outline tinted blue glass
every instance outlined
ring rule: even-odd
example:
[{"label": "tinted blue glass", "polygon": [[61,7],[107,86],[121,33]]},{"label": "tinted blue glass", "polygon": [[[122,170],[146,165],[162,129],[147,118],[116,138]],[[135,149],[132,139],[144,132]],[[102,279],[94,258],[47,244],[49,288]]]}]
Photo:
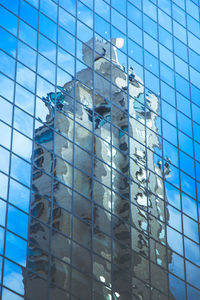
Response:
[{"label": "tinted blue glass", "polygon": [[143,10],[145,13],[146,14],[154,20],[157,21],[157,9],[155,5],[151,2],[147,0],[145,0],[143,4]]},{"label": "tinted blue glass", "polygon": [[0,243],[1,241],[0,248],[0,255],[3,255],[4,241],[5,230],[4,229],[0,227]]},{"label": "tinted blue glass", "polygon": [[190,31],[195,35],[198,37],[200,36],[200,26],[198,22],[193,18],[189,15],[187,15],[187,26]]},{"label": "tinted blue glass", "polygon": [[71,53],[74,54],[75,48],[75,41],[73,36],[66,31],[60,28],[59,27],[58,38],[58,42],[60,45],[62,47]]},{"label": "tinted blue glass", "polygon": [[15,178],[19,181],[28,186],[30,185],[30,170],[31,166],[23,160],[14,155],[12,157],[12,162],[11,173],[14,178]]},{"label": "tinted blue glass", "polygon": [[56,24],[44,15],[42,14],[40,14],[40,24],[39,29],[41,33],[47,36],[47,37],[55,42],[56,41],[57,33],[57,28]]},{"label": "tinted blue glass", "polygon": [[135,6],[130,4],[129,2],[128,4],[128,18],[133,22],[140,27],[142,27],[142,12],[135,7]]},{"label": "tinted blue glass", "polygon": [[61,6],[71,13],[75,15],[76,9],[76,5],[75,1],[71,0],[67,1],[67,2],[64,0],[59,0],[59,5]]},{"label": "tinted blue glass", "polygon": [[161,60],[166,64],[173,69],[174,64],[173,57],[173,53],[170,51],[165,47],[163,47],[160,43],[159,47],[160,55],[160,60]]},{"label": "tinted blue glass", "polygon": [[0,71],[2,72],[13,79],[14,79],[15,73],[15,60],[11,57],[2,51],[0,51],[0,61],[1,59]]},{"label": "tinted blue glass", "polygon": [[179,145],[180,149],[181,149],[185,152],[191,156],[193,156],[193,143],[192,139],[187,136],[183,133],[179,131],[178,130],[179,141]]},{"label": "tinted blue glass", "polygon": [[161,82],[161,97],[168,102],[174,106],[175,106],[175,92],[173,88],[172,88],[168,85],[162,81]]},{"label": "tinted blue glass", "polygon": [[124,16],[123,16],[115,10],[113,8],[111,11],[112,24],[124,33],[126,33],[126,20]]},{"label": "tinted blue glass", "polygon": [[179,163],[178,156],[178,149],[170,143],[164,140],[163,141],[163,150],[165,159],[167,156],[170,159],[171,163],[178,167]]},{"label": "tinted blue glass", "polygon": [[108,39],[110,38],[110,26],[108,22],[99,16],[95,14],[95,31],[103,37],[103,38]]},{"label": "tinted blue glass", "polygon": [[197,37],[192,34],[193,33],[188,32],[188,43],[190,48],[191,48],[199,54],[200,54],[200,41]]},{"label": "tinted blue glass", "polygon": [[28,230],[28,216],[14,207],[10,205],[8,206],[8,210],[7,225],[8,229],[15,233],[24,238],[27,238]]},{"label": "tinted blue glass", "polygon": [[163,28],[160,26],[158,26],[159,30],[159,39],[160,43],[161,43],[165,46],[171,50],[172,50],[173,46],[172,47],[173,43],[173,39],[171,34]]},{"label": "tinted blue glass", "polygon": [[174,38],[174,51],[177,56],[181,57],[184,61],[188,62],[188,49],[186,45],[176,38]]},{"label": "tinted blue glass", "polygon": [[196,220],[197,220],[197,201],[187,196],[186,194],[182,193],[182,206],[183,212],[192,218]]},{"label": "tinted blue glass", "polygon": [[159,24],[167,30],[167,31],[172,32],[172,20],[167,14],[162,11],[163,10],[158,9],[158,16]]},{"label": "tinted blue glass", "polygon": [[56,4],[53,1],[49,0],[42,0],[40,4],[40,8],[41,12],[42,12],[47,16],[56,22],[57,20],[57,8],[58,8]]},{"label": "tinted blue glass", "polygon": [[7,10],[1,6],[0,7],[0,13],[1,17],[0,24],[2,26],[15,35],[17,34],[17,27],[18,21],[16,16],[15,16]]},{"label": "tinted blue glass", "polygon": [[[188,236],[196,242],[198,243],[199,242],[198,231],[198,223],[184,215],[183,217],[184,233],[184,234]],[[190,260],[198,265],[199,265],[200,258],[199,254],[200,254],[198,245],[193,242],[188,240],[185,237],[187,251],[186,252],[187,256]]]},{"label": "tinted blue glass", "polygon": [[23,0],[21,1],[20,12],[20,16],[21,18],[32,26],[36,29],[38,28],[38,11],[26,2]]},{"label": "tinted blue glass", "polygon": [[185,172],[191,176],[194,177],[195,175],[194,164],[194,160],[187,155],[180,151],[180,168]]},{"label": "tinted blue glass", "polygon": [[[27,243],[23,240],[15,235],[9,232],[7,232],[6,237],[6,245],[5,256],[10,259],[23,266],[25,266],[26,262]],[[15,249],[15,251],[12,250]]]},{"label": "tinted blue glass", "polygon": [[191,119],[187,118],[186,116],[181,113],[178,112],[178,128],[188,135],[192,137],[192,123]]},{"label": "tinted blue glass", "polygon": [[162,63],[160,63],[160,78],[171,86],[174,87],[174,71],[166,65]]},{"label": "tinted blue glass", "polygon": [[186,26],[186,19],[184,10],[181,9],[181,8],[174,4],[172,4],[173,18],[184,26]]},{"label": "tinted blue glass", "polygon": [[183,76],[184,78],[188,80],[189,78],[188,69],[188,65],[182,60],[176,56],[175,57],[175,68],[176,72]]},{"label": "tinted blue glass", "polygon": [[19,3],[18,1],[6,0],[0,0],[0,4],[1,4],[13,12],[17,15],[18,15],[19,7]]},{"label": "tinted blue glass", "polygon": [[162,8],[163,12],[164,11],[169,15],[171,15],[171,6],[169,1],[167,0],[157,0],[157,3],[160,8]]},{"label": "tinted blue glass", "polygon": [[20,208],[28,213],[29,209],[30,191],[29,189],[22,185],[17,182],[18,181],[11,180],[10,185],[9,198],[9,202]]},{"label": "tinted blue glass", "polygon": [[189,55],[190,65],[198,71],[200,72],[200,56],[195,52],[191,49],[189,49]]},{"label": "tinted blue glass", "polygon": [[[59,8],[59,25],[61,26],[68,31],[73,34],[75,34],[75,18],[68,13],[68,12],[61,8]],[[85,17],[89,18],[90,21],[90,19],[92,17],[85,16]],[[87,22],[89,23],[89,21]],[[90,22],[91,24],[91,21]]]},{"label": "tinted blue glass", "polygon": [[190,195],[194,198],[196,197],[196,193],[195,182],[192,178],[185,174],[186,173],[181,172],[181,187],[183,191],[189,195]]},{"label": "tinted blue glass", "polygon": [[169,205],[168,204],[168,208],[167,208],[169,213],[169,217],[168,224],[172,227],[181,232],[182,230],[181,213],[177,210],[171,206]]},{"label": "tinted blue glass", "polygon": [[[166,182],[165,184],[166,194],[167,201],[172,205],[177,208],[180,209],[181,205],[180,195],[180,191],[170,184],[171,183]],[[170,157],[171,159],[171,156]]]},{"label": "tinted blue glass", "polygon": [[0,255],[0,281],[2,277],[2,274],[1,276],[2,273],[2,263],[3,259]]},{"label": "tinted blue glass", "polygon": [[[2,200],[0,200],[1,213],[0,218],[0,225],[5,226],[5,222],[6,212],[6,202],[5,202]],[[1,244],[3,247],[3,240]]]},{"label": "tinted blue glass", "polygon": [[177,232],[168,226],[167,227],[167,233],[168,239],[168,243],[172,250],[173,250],[182,255],[183,251],[183,246],[182,235]]},{"label": "tinted blue glass", "polygon": [[182,77],[180,75],[176,74],[176,89],[182,94],[188,98],[190,97],[190,95],[189,82]]},{"label": "tinted blue glass", "polygon": [[186,30],[185,28],[175,21],[173,21],[173,30],[175,37],[176,37],[182,41],[182,42],[186,44],[187,42]]},{"label": "tinted blue glass", "polygon": [[163,120],[163,134],[164,138],[170,142],[175,145],[177,145],[177,132],[176,128],[171,125],[167,122]]},{"label": "tinted blue glass", "polygon": [[[78,17],[83,23],[87,18],[87,22],[86,22],[88,26],[93,27],[93,15],[91,10],[84,5],[82,3],[78,2],[77,11],[78,9]],[[67,22],[67,19],[66,20]]]},{"label": "tinted blue glass", "polygon": [[172,295],[174,296],[176,300],[184,300],[186,299],[185,290],[185,283],[176,277],[170,274],[169,279],[170,290],[172,291]]},{"label": "tinted blue glass", "polygon": [[143,27],[146,32],[156,39],[157,39],[158,35],[157,23],[152,20],[152,19],[145,15],[143,17],[143,25],[144,23]]},{"label": "tinted blue glass", "polygon": [[0,44],[0,48],[1,48],[8,53],[14,57],[15,57],[16,53],[16,45],[17,41],[15,37],[14,36],[10,34],[6,31],[4,29],[0,28],[0,37],[1,35]]},{"label": "tinted blue glass", "polygon": [[156,58],[146,51],[144,51],[144,60],[145,66],[146,68],[157,76],[159,76],[159,67],[158,60]]},{"label": "tinted blue glass", "polygon": [[191,83],[191,97],[193,102],[200,106],[200,89],[199,89],[193,85]]},{"label": "tinted blue glass", "polygon": [[147,51],[151,52],[154,56],[158,57],[158,45],[157,41],[150,37],[148,34],[144,33],[144,46]]},{"label": "tinted blue glass", "polygon": [[159,93],[160,88],[159,87],[159,81],[158,77],[157,77],[150,72],[146,70],[145,71],[145,84],[147,87],[149,89],[154,93],[158,95]]},{"label": "tinted blue glass", "polygon": [[19,41],[18,44],[18,57],[19,61],[20,61],[33,70],[37,69],[36,68],[36,52],[30,47],[23,43]]},{"label": "tinted blue glass", "polygon": [[197,290],[193,288],[189,285],[187,287],[188,294],[188,298],[191,299],[198,299],[200,296],[200,292]]},{"label": "tinted blue glass", "polygon": [[[18,266],[19,265],[14,264],[6,259],[4,263],[4,273],[3,284],[7,287],[22,295],[24,294],[24,288],[22,271],[22,267]],[[10,299],[9,295],[8,298],[9,299]],[[17,285],[16,283],[17,281]]]},{"label": "tinted blue glass", "polygon": [[200,126],[198,124],[194,123],[193,124],[194,138],[196,141],[200,143]]},{"label": "tinted blue glass", "polygon": [[174,107],[168,104],[164,101],[162,101],[162,117],[175,126],[176,126],[176,111]]},{"label": "tinted blue glass", "polygon": [[199,16],[197,6],[192,2],[194,1],[186,1],[186,11],[193,17],[197,20],[199,20]]},{"label": "tinted blue glass", "polygon": [[173,0],[174,4],[175,3],[183,9],[185,9],[185,1],[179,0]]},{"label": "tinted blue glass", "polygon": [[19,28],[19,35],[20,39],[21,39],[26,43],[32,47],[35,48],[37,47],[37,31],[32,28],[22,21],[20,21]]},{"label": "tinted blue glass", "polygon": [[200,161],[200,144],[195,142],[195,159],[199,161]]},{"label": "tinted blue glass", "polygon": [[142,33],[141,29],[134,24],[132,22],[128,21],[128,35],[131,39],[135,41],[139,44],[142,45]]},{"label": "tinted blue glass", "polygon": [[177,106],[178,110],[179,110],[185,114],[189,117],[191,118],[191,104],[189,100],[182,95],[178,93],[176,93],[177,102]]},{"label": "tinted blue glass", "polygon": [[[126,1],[112,0],[6,0],[0,0],[1,19],[0,24],[0,91],[0,253],[5,259],[2,282],[2,300],[20,300],[27,297],[31,300],[79,298],[84,299],[150,299],[197,300],[199,293],[199,266],[200,262],[199,243],[200,189],[200,70],[199,15],[198,0],[130,0]],[[62,233],[72,237],[77,243],[71,243]],[[51,252],[60,258],[62,262],[52,256],[49,264]],[[70,259],[77,270],[71,270]],[[91,256],[95,267],[91,270]],[[132,249],[134,253],[134,259],[130,259]],[[91,226],[96,228],[91,236]],[[26,265],[33,274],[27,273]],[[69,290],[73,295],[68,295],[65,289]],[[93,203],[97,203],[92,214]],[[82,248],[92,246],[92,250]],[[130,274],[135,278],[129,280]]]},{"label": "tinted blue glass", "polygon": [[196,71],[196,70],[191,67],[190,68],[190,79],[192,83],[193,84],[197,86],[198,87],[199,87],[200,73]]},{"label": "tinted blue glass", "polygon": [[141,47],[137,44],[131,40],[129,38],[128,43],[128,47],[129,53],[128,53],[130,57],[131,57],[135,60],[141,64],[143,64],[143,54],[142,47]]}]

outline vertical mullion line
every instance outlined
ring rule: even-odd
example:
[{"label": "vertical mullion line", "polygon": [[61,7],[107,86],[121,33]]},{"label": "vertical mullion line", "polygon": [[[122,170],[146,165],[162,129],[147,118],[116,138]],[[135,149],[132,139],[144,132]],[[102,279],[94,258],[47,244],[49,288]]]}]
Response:
[{"label": "vertical mullion line", "polygon": [[[179,137],[178,120],[178,111],[177,107],[176,82],[176,76],[175,61],[174,44],[174,38],[173,40],[173,58],[174,70],[175,78],[174,82],[175,94],[175,101],[176,115],[176,119],[177,137],[177,142],[178,156],[178,160],[179,178],[179,187],[181,199],[180,203],[181,205],[181,215],[182,235],[183,248],[184,264],[184,276],[185,286],[185,290],[186,300],[187,298],[187,293],[186,276],[186,268],[185,255],[184,238],[183,231],[183,217],[182,200],[181,183],[180,166],[180,154],[179,141]],[[171,4],[172,22],[172,33],[174,33],[173,19],[173,15],[172,2]]]},{"label": "vertical mullion line", "polygon": [[[148,182],[148,157],[147,146],[148,148],[147,141],[147,131],[146,112],[146,105],[145,100],[144,100],[144,104],[145,126],[145,156],[146,178],[146,188],[145,186],[147,201],[147,212],[146,210],[147,216],[148,235],[148,253],[149,259],[148,257],[149,265],[149,281],[148,283],[150,287],[149,293],[150,291],[150,299],[152,299],[151,296],[152,291],[151,284],[151,271],[150,252],[150,221],[149,202]],[[141,4],[142,18],[142,27],[143,25],[142,32],[142,39],[143,57],[144,83],[144,99],[145,99],[146,90],[145,81],[145,66],[144,53],[145,55],[144,46],[144,29],[143,31],[144,25],[143,27],[144,21],[144,10],[143,8],[144,4],[142,0]]]},{"label": "vertical mullion line", "polygon": [[[198,225],[199,243],[200,241],[200,236],[199,219],[200,215],[199,214],[199,210],[200,204],[198,201],[197,180],[197,176],[195,158],[195,149],[194,134],[193,123],[194,125],[193,118],[192,99],[191,87],[190,70],[189,66],[190,64],[189,49],[188,34],[187,17],[185,18],[186,24],[187,37],[186,35],[187,42],[187,46],[188,64],[188,71],[189,83],[190,89],[189,87],[190,93],[190,107],[191,111],[192,127],[192,135],[193,153],[194,160],[195,178],[195,189],[196,195],[195,199],[197,203],[197,213]],[[185,281],[187,281],[186,272],[185,252],[184,241],[184,235],[183,236],[184,258],[185,276]],[[189,299],[187,293],[187,283],[186,285],[186,299],[190,300]],[[182,218],[182,230],[183,234],[184,234],[183,227],[183,216]],[[181,202],[181,210],[182,208],[182,200]]]},{"label": "vertical mullion line", "polygon": [[94,208],[95,210],[94,203],[94,179],[95,153],[95,140],[94,142],[95,136],[95,117],[94,113],[95,107],[95,59],[95,31],[94,33],[95,25],[95,12],[94,14],[95,6],[95,0],[93,0],[93,38],[92,59],[92,108],[92,147],[91,151],[92,155],[92,176],[91,185],[92,183],[91,190],[91,203],[92,207],[91,211],[92,213],[90,225],[91,227],[91,277],[91,287],[90,285],[91,291],[91,298],[95,300],[94,295],[94,276],[93,272],[94,256]]},{"label": "vertical mullion line", "polygon": [[[39,0],[38,14],[38,20],[37,37],[36,62],[35,81],[34,101],[33,123],[32,148],[31,167],[31,174],[30,183],[32,183],[33,176],[33,172],[34,154],[34,146],[35,136],[35,132],[34,127],[35,129],[36,108],[36,104],[37,86],[37,76],[38,62],[38,58],[39,40],[39,35],[40,17],[40,2]],[[27,245],[26,264],[28,263],[28,255],[29,241],[29,237],[31,220],[31,216],[30,212],[31,208],[32,187],[30,185],[29,209],[29,212],[28,217],[29,215],[28,226],[28,232]],[[25,299],[26,297],[26,284],[28,271],[26,265],[25,276],[24,284],[25,290]]]},{"label": "vertical mullion line", "polygon": [[109,78],[110,84],[110,123],[110,146],[111,160],[110,165],[111,163],[110,172],[111,173],[110,175],[111,199],[111,219],[110,217],[111,222],[110,226],[111,232],[110,230],[111,238],[111,287],[110,285],[111,291],[111,299],[114,300],[113,289],[113,273],[114,275],[113,265],[114,261],[113,260],[114,255],[113,252],[113,243],[114,239],[113,232],[113,190],[112,179],[113,173],[112,175],[113,163],[113,148],[112,135],[113,127],[112,118],[113,114],[112,109],[113,106],[112,101],[112,46],[112,9],[111,4],[112,6],[112,0],[110,0],[109,8],[110,10],[110,80]]},{"label": "vertical mullion line", "polygon": [[5,254],[6,242],[7,224],[8,209],[10,185],[11,168],[12,156],[14,154],[11,154],[12,150],[13,133],[14,121],[14,111],[15,97],[16,85],[17,67],[17,61],[18,49],[19,31],[19,25],[20,7],[20,0],[19,1],[18,19],[17,26],[17,40],[16,49],[15,66],[14,85],[13,99],[12,116],[11,132],[10,151],[9,161],[8,180],[7,198],[6,209],[5,222],[4,235],[3,254],[2,259],[3,257],[2,264],[2,270],[0,295],[0,299],[2,299],[3,283],[4,264],[5,260]]},{"label": "vertical mullion line", "polygon": [[[163,135],[162,108],[162,102],[161,95],[162,97],[161,90],[161,72],[160,63],[161,65],[160,56],[160,42],[159,45],[158,50],[159,68],[159,87],[160,93],[159,98],[159,104],[161,124],[161,146],[162,164],[163,168],[161,168],[162,173],[163,187],[163,195],[164,197],[162,201],[161,199],[159,200],[164,202],[164,223],[166,240],[165,249],[166,261],[167,279],[168,288],[168,293],[167,298],[170,300],[169,293],[169,278],[168,259],[168,250],[169,252],[167,245],[168,247],[167,238],[167,199],[165,191],[165,183],[164,164],[164,149],[163,144],[164,146],[163,139]],[[157,23],[158,35],[157,37],[158,41],[160,40],[158,24],[158,21]],[[171,12],[172,10],[171,6],[170,4]],[[174,81],[175,79],[175,74],[174,76]],[[172,21],[172,16],[171,19]],[[159,112],[158,115],[159,117]]]},{"label": "vertical mullion line", "polygon": [[47,295],[48,295],[47,299],[50,299],[50,295],[51,277],[52,257],[52,242],[53,222],[53,217],[54,197],[54,183],[55,165],[56,167],[55,160],[55,146],[56,130],[56,126],[57,106],[57,76],[58,48],[58,38],[59,18],[59,0],[58,0],[57,7],[57,19],[56,44],[56,59],[55,78],[54,87],[55,97],[55,101],[53,109],[54,114],[53,127],[53,134],[52,163],[51,185],[51,201],[50,203],[51,207],[50,214],[49,243],[49,260],[48,279],[48,288]]},{"label": "vertical mullion line", "polygon": [[128,131],[128,153],[127,157],[129,161],[128,165],[129,165],[128,173],[129,191],[129,225],[128,225],[130,229],[130,250],[129,248],[130,254],[130,274],[131,290],[130,292],[131,296],[130,296],[132,299],[133,291],[133,282],[132,284],[133,276],[133,264],[132,245],[132,232],[131,227],[132,229],[131,223],[132,225],[131,218],[132,214],[131,213],[131,174],[130,170],[131,166],[131,160],[130,141],[130,103],[129,82],[129,60],[128,56],[129,50],[128,52],[129,47],[128,38],[128,0],[126,0],[126,40],[125,42],[127,46],[126,49],[126,63],[127,83],[127,111]]},{"label": "vertical mullion line", "polygon": [[[200,210],[200,202],[198,200],[200,200],[200,195],[199,198],[197,193],[196,196],[197,194],[197,198],[198,196],[197,201],[197,209],[198,223],[200,223],[200,212],[199,214]],[[200,19],[200,0],[199,1],[199,8],[198,6],[199,14],[199,21]],[[199,243],[200,241],[200,224],[198,225],[199,231]],[[197,179],[196,169],[196,165],[195,167],[195,175]],[[198,192],[197,187],[196,188],[196,193]],[[187,36],[187,43],[188,41],[188,34]],[[188,56],[188,61],[189,59],[189,54]],[[188,42],[188,46],[189,48],[189,44]],[[190,88],[190,92],[191,94],[191,90]],[[195,155],[195,150],[194,153]],[[200,21],[199,22],[200,24]]]},{"label": "vertical mullion line", "polygon": [[69,286],[69,300],[72,300],[72,258],[73,244],[72,239],[73,241],[73,237],[74,209],[74,191],[75,171],[75,126],[76,106],[76,80],[77,74],[76,76],[77,54],[77,15],[78,17],[77,10],[77,1],[79,0],[75,0],[75,6],[76,4],[75,11],[75,56],[74,75],[73,86],[74,92],[74,96],[73,115],[73,145],[72,164],[72,195],[71,214],[71,233],[70,252],[70,272],[69,281],[70,279]]}]

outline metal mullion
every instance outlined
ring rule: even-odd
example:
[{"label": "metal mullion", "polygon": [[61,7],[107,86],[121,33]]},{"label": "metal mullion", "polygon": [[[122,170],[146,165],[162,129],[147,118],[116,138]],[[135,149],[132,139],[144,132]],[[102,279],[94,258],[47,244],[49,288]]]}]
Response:
[{"label": "metal mullion", "polygon": [[91,283],[89,287],[91,290],[91,296],[93,300],[95,300],[93,291],[94,289],[94,272],[93,268],[94,264],[94,250],[95,220],[95,215],[94,210],[95,212],[94,193],[94,186],[95,166],[95,116],[95,47],[95,41],[96,43],[94,27],[95,29],[95,0],[93,0],[93,11],[92,9],[93,15],[93,30],[92,28],[93,34],[93,39],[92,60],[92,103],[92,149],[91,153],[92,157],[92,178],[91,182],[92,186],[91,187],[92,191],[91,198],[91,208],[92,213],[91,218],[91,223],[93,224],[90,224],[91,228],[91,247],[90,251],[91,259],[91,276],[92,278]]},{"label": "metal mullion", "polygon": [[[28,230],[27,245],[26,267],[25,272],[24,278],[25,296],[25,300],[26,298],[26,292],[27,276],[28,272],[27,265],[29,256],[28,253],[29,246],[30,230],[31,218],[32,218],[30,213],[31,209],[31,205],[32,189],[33,172],[34,164],[33,165],[34,157],[34,149],[35,131],[35,123],[36,107],[36,103],[37,85],[37,78],[38,60],[38,50],[39,42],[38,44],[39,39],[39,35],[40,17],[40,0],[39,0],[38,9],[38,23],[37,38],[37,42],[36,51],[34,48],[34,50],[36,53],[36,62],[35,77],[36,75],[35,82],[34,99],[34,103],[33,120],[33,127],[32,144],[32,148],[31,167],[31,174],[30,183],[31,183],[30,187],[29,212]],[[21,84],[19,85],[23,87]],[[34,93],[32,92],[31,92],[32,94]]]},{"label": "metal mullion", "polygon": [[[48,256],[49,260],[48,279],[48,289],[47,291],[48,299],[50,298],[51,292],[50,294],[51,288],[51,278],[52,258],[52,251],[51,247],[52,245],[53,225],[52,227],[53,222],[53,218],[54,198],[54,175],[56,166],[55,159],[56,159],[55,154],[55,137],[56,127],[57,107],[57,103],[55,98],[55,100],[54,107],[52,108],[54,116],[53,119],[53,139],[52,144],[53,142],[52,157],[52,163],[51,184],[51,195],[50,204],[51,208],[50,213],[50,218],[49,239],[49,244],[48,249],[49,251]],[[55,21],[53,22],[57,25],[56,36],[56,62],[54,63],[55,67],[55,75],[54,90],[55,96],[57,93],[57,76],[58,48],[58,38],[59,18],[59,0],[58,0],[57,7],[57,19],[56,23]],[[38,39],[39,41],[39,36]]]},{"label": "metal mullion", "polygon": [[74,103],[73,110],[74,108],[73,115],[73,147],[72,166],[72,205],[71,210],[72,214],[71,219],[71,232],[70,251],[70,262],[69,289],[69,299],[72,300],[73,295],[72,294],[72,258],[73,244],[72,239],[73,241],[73,235],[74,215],[74,196],[75,176],[75,138],[76,126],[75,128],[76,122],[75,123],[76,117],[76,96],[77,76],[76,72],[77,68],[77,21],[78,17],[77,19],[78,14],[77,7],[77,1],[79,0],[75,0],[76,5],[75,10],[75,57],[74,76],[75,76],[73,81],[72,81],[74,92]]},{"label": "metal mullion", "polygon": [[[12,118],[11,127],[12,125],[11,132],[10,150],[9,161],[8,180],[7,198],[6,209],[5,221],[4,238],[2,262],[1,286],[3,286],[3,281],[4,267],[5,257],[6,241],[7,227],[8,209],[10,186],[10,179],[11,171],[12,157],[11,153],[13,137],[13,133],[14,117],[14,107],[15,99],[16,85],[17,67],[17,63],[18,47],[19,29],[19,25],[20,7],[20,0],[19,1],[19,7],[18,14],[17,19],[18,17],[17,24],[17,35],[16,48],[15,63],[15,67],[14,84],[13,102],[12,111]],[[3,288],[1,288],[0,293],[0,299],[2,298],[2,294]]]},{"label": "metal mullion", "polygon": [[[163,225],[165,229],[165,233],[166,243],[165,248],[166,262],[167,280],[167,287],[168,293],[167,298],[170,300],[170,296],[169,277],[169,266],[168,255],[170,248],[168,250],[167,235],[167,201],[165,189],[165,183],[164,164],[164,152],[163,133],[163,125],[162,108],[162,104],[161,106],[162,100],[160,96],[160,108],[161,126],[161,144],[162,150],[161,148],[162,154],[162,167],[163,165],[162,174],[163,187],[164,199],[163,197],[164,205],[164,217],[165,219]],[[160,49],[158,46],[158,51],[159,69],[159,88],[161,92],[161,81],[160,58]],[[158,31],[158,41],[159,39],[159,29]],[[175,72],[174,74],[174,81],[175,79]],[[172,13],[172,9],[170,5],[171,11]],[[158,24],[157,22],[157,26],[158,28]],[[165,121],[167,121],[166,119]],[[171,16],[170,17],[171,19]]]},{"label": "metal mullion", "polygon": [[131,140],[130,129],[131,128],[130,123],[130,117],[131,119],[130,112],[130,103],[129,105],[130,99],[130,92],[129,88],[130,84],[129,77],[129,58],[128,54],[129,52],[128,33],[128,0],[126,0],[126,17],[125,15],[126,21],[126,35],[125,33],[127,46],[126,51],[126,65],[127,69],[126,73],[127,79],[127,107],[128,113],[127,111],[128,129],[128,136],[127,134],[128,142],[128,152],[129,168],[128,172],[129,192],[129,225],[128,225],[130,229],[130,254],[131,252],[130,261],[130,271],[131,289],[130,294],[131,292],[131,297],[132,299],[133,291],[133,281],[134,271],[133,273],[134,268],[134,264],[132,252],[133,252],[132,247],[133,243],[132,230],[131,222],[132,224],[132,216],[131,187],[131,177],[130,166],[131,162],[130,149]]},{"label": "metal mullion", "polygon": [[[181,187],[181,181],[180,164],[180,156],[179,139],[178,117],[177,104],[177,97],[175,94],[176,117],[176,121],[177,135],[177,147],[176,147],[178,150],[178,161],[179,179],[179,186],[180,192],[182,192]],[[182,193],[180,193],[181,199],[181,216],[182,234],[181,232],[183,247],[184,272],[185,291],[186,298],[187,300],[187,293],[186,276],[186,270],[185,253],[184,238],[183,231],[184,233],[183,224],[183,217],[182,200]],[[175,70],[175,58],[174,47],[174,42],[172,46],[173,53],[174,55],[173,55],[174,73],[176,76]],[[176,88],[176,77],[175,75],[174,78],[174,86],[175,92],[177,91]],[[174,31],[173,21],[172,24],[172,36]],[[173,18],[172,2],[171,4],[172,18]]]},{"label": "metal mullion", "polygon": [[[193,153],[194,170],[195,174],[195,190],[197,206],[197,220],[198,228],[199,242],[200,240],[200,223],[199,225],[200,219],[200,214],[199,212],[200,204],[198,200],[198,196],[197,179],[196,163],[195,158],[195,147],[194,136],[194,132],[193,123],[194,125],[193,117],[192,98],[191,87],[190,68],[190,63],[189,48],[188,35],[187,16],[186,19],[186,27],[187,31],[186,38],[187,46],[188,64],[188,79],[190,86],[189,85],[190,101],[191,116],[192,124],[192,135]],[[184,235],[183,236],[183,246],[184,264],[185,277],[186,285],[186,299],[190,300],[189,299],[187,293],[187,278],[186,265],[185,246],[184,239]],[[183,217],[183,212],[182,214],[182,230],[183,234],[184,234]],[[182,209],[182,194],[181,196],[181,211]],[[200,15],[200,10],[199,12],[199,17]]]},{"label": "metal mullion", "polygon": [[[149,299],[152,299],[152,295],[151,276],[151,264],[150,259],[151,255],[150,250],[150,223],[149,218],[150,214],[149,209],[149,198],[148,183],[148,179],[146,183],[147,202],[147,210],[146,208],[147,219],[148,233],[147,231],[148,241],[148,251],[149,275],[149,280],[147,284],[150,286],[150,289],[148,289],[149,293]],[[144,105],[145,121],[145,125],[144,123],[145,129],[145,156],[146,176],[147,180],[149,176],[148,173],[148,157],[147,146],[148,148],[147,139],[147,132],[146,109],[147,109],[146,105]],[[145,66],[144,53],[145,53],[144,46],[144,38],[143,29],[142,32],[142,44],[143,62],[143,70],[145,70]],[[141,5],[142,19],[142,25],[144,24],[143,17],[144,12],[143,11],[143,7],[144,3],[142,1]],[[143,85],[144,91],[144,97],[146,93],[145,76],[145,72],[144,75],[144,87]]]},{"label": "metal mullion", "polygon": [[113,289],[114,269],[114,258],[113,260],[114,254],[114,248],[113,241],[114,243],[113,220],[113,206],[114,208],[113,201],[113,183],[112,179],[113,175],[113,123],[112,125],[113,114],[112,105],[113,107],[112,90],[112,46],[113,48],[112,41],[112,0],[110,0],[109,8],[110,16],[110,54],[109,52],[110,57],[109,61],[110,67],[110,81],[109,79],[110,87],[110,101],[109,99],[110,105],[110,116],[111,120],[110,125],[110,142],[111,162],[110,170],[111,174],[110,178],[111,198],[111,233],[110,231],[111,237],[110,235],[111,243],[111,296],[112,300],[115,300],[113,296]]}]

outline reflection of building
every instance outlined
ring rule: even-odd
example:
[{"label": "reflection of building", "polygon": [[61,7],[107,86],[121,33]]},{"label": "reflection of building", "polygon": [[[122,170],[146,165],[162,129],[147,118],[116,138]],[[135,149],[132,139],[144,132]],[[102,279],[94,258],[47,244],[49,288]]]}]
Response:
[{"label": "reflection of building", "polygon": [[[154,300],[168,298],[168,276],[165,270],[170,259],[170,254],[166,252],[166,231],[164,223],[168,218],[164,204],[163,172],[168,175],[170,171],[167,162],[162,172],[162,162],[155,158],[154,149],[160,147],[156,117],[159,107],[158,98],[144,89],[143,84],[131,68],[128,76],[117,60],[117,47],[122,47],[123,39],[112,39],[113,46],[110,50],[110,44],[97,40],[95,42],[96,53],[93,60],[91,48],[92,40],[83,46],[83,59],[88,66],[94,65],[94,71],[88,67],[77,73],[76,79],[66,84],[57,95],[51,92],[45,100],[49,111],[46,123],[35,131],[35,141],[33,179],[32,184],[34,192],[32,197],[31,212],[34,217],[30,222],[30,243],[28,261],[28,267],[42,277],[27,276],[26,292],[31,299],[66,299],[66,293],[71,289],[72,293],[80,299],[120,299],[124,300],[137,299],[149,300],[150,290]],[[42,278],[50,280],[50,295],[46,294],[46,287]],[[109,60],[111,55],[112,65]]]}]

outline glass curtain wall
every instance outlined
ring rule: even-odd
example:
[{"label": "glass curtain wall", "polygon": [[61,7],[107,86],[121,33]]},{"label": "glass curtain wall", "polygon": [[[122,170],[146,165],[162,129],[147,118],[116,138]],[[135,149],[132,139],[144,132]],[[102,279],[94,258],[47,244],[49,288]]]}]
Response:
[{"label": "glass curtain wall", "polygon": [[200,13],[199,0],[16,0],[0,0],[0,209],[0,299],[5,300],[76,300],[195,300],[200,299],[200,237],[199,233],[200,193]]}]

